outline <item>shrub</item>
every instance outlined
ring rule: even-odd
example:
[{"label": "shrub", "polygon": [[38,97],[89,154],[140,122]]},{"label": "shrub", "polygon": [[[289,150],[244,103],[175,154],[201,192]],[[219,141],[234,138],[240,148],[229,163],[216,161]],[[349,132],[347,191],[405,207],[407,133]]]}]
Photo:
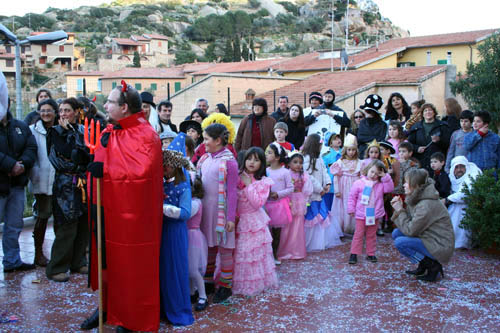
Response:
[{"label": "shrub", "polygon": [[251,8],[256,8],[260,7],[260,2],[257,0],[248,0],[248,2]]}]

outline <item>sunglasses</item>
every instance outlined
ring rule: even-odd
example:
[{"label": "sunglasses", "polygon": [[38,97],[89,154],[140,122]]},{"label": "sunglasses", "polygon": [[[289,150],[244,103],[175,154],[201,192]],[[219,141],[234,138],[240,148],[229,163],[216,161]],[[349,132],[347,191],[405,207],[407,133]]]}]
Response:
[{"label": "sunglasses", "polygon": [[353,118],[358,119],[362,119],[365,117],[363,116],[356,116]]}]

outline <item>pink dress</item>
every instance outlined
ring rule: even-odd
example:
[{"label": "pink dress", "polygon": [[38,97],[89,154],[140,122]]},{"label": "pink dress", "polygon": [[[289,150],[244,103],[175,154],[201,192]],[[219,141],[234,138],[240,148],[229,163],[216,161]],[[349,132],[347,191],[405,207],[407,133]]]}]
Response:
[{"label": "pink dress", "polygon": [[250,185],[246,186],[240,182],[238,193],[238,207],[239,221],[236,228],[237,238],[234,256],[234,269],[233,286],[232,290],[233,294],[241,294],[250,296],[255,295],[269,288],[277,287],[278,282],[273,255],[272,246],[272,238],[268,226],[269,218],[263,208],[269,194],[271,186],[273,182],[270,178],[264,177],[260,180],[254,180]]},{"label": "pink dress", "polygon": [[189,276],[192,277],[199,273],[202,277],[205,273],[207,265],[208,248],[206,239],[200,229],[201,220],[203,212],[201,199],[197,198],[193,198],[191,211],[192,217],[187,221],[188,233],[188,254]]},{"label": "pink dress", "polygon": [[313,191],[313,187],[311,182],[307,173],[299,173],[290,171],[291,177],[294,187],[294,192],[290,195],[291,203],[292,223],[282,228],[281,232],[279,248],[278,249],[278,257],[280,260],[287,259],[302,259],[306,257],[306,241],[304,227],[304,220],[307,209],[307,205],[309,198]]},{"label": "pink dress", "polygon": [[341,194],[340,198],[335,195],[331,212],[332,223],[337,223],[343,233],[350,234],[354,234],[355,226],[355,218],[350,216],[347,211],[348,207],[348,202],[350,190],[354,182],[360,178],[361,161],[357,159],[356,160],[340,159],[331,166],[330,170],[334,177],[334,191]]},{"label": "pink dress", "polygon": [[266,170],[267,177],[272,179],[274,183],[271,188],[271,192],[275,192],[278,196],[278,200],[268,200],[265,206],[265,209],[270,218],[270,223],[268,224],[272,227],[281,227],[292,223],[292,215],[290,209],[290,195],[294,190],[294,186],[290,175],[290,171],[284,167],[277,169],[273,169],[269,167]]},{"label": "pink dress", "polygon": [[400,146],[401,142],[403,142],[406,140],[395,139],[389,138],[387,141],[391,143],[393,146],[395,150],[395,154],[392,154],[391,156],[396,158],[399,162],[399,144]]}]

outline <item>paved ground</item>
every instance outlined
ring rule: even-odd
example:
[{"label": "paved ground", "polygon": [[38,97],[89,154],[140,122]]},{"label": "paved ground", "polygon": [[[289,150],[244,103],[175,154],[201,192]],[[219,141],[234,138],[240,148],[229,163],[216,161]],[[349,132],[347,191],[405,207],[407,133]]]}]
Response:
[{"label": "paved ground", "polygon": [[[278,269],[280,280],[280,288],[252,298],[232,297],[227,304],[212,305],[204,312],[195,314],[196,320],[192,326],[184,328],[175,328],[165,323],[161,323],[161,331],[226,332],[258,331],[335,332],[500,332],[500,258],[477,251],[457,251],[450,264],[445,267],[445,279],[436,283],[425,283],[417,281],[403,272],[411,265],[397,253],[387,235],[379,239],[378,250],[379,263],[374,264],[361,259],[357,266],[348,266],[349,242],[321,253],[311,254],[306,260],[284,262]],[[0,302],[2,319],[14,314],[19,320],[9,323],[0,323],[0,332],[76,332],[83,319],[93,311],[97,303],[97,294],[86,288],[86,275],[71,275],[71,281],[63,284],[47,280],[41,267],[35,271],[3,274],[0,269]],[[33,242],[30,227],[21,234],[22,259],[33,262]],[[45,253],[49,253],[54,236],[51,229],[46,236]],[[106,325],[105,332],[113,332],[114,328]]]}]

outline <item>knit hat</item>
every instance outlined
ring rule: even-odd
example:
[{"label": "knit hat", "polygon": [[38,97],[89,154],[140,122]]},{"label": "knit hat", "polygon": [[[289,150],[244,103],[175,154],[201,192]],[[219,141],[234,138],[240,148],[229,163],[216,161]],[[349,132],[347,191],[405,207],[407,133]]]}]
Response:
[{"label": "knit hat", "polygon": [[333,95],[333,100],[331,102],[333,103],[334,102],[336,97],[335,92],[331,89],[329,89],[325,91],[324,95],[329,94]]},{"label": "knit hat", "polygon": [[389,142],[385,140],[384,140],[379,143],[380,147],[384,147],[385,149],[389,149],[391,152],[391,154],[395,154],[395,150],[392,144],[392,143]]},{"label": "knit hat", "polygon": [[175,138],[177,137],[177,133],[176,133],[172,131],[165,131],[161,133],[159,137],[160,137],[161,140],[171,138]]},{"label": "knit hat", "polygon": [[357,148],[358,146],[357,137],[352,134],[348,133],[344,140],[344,148],[353,147]]},{"label": "knit hat", "polygon": [[364,104],[360,106],[360,108],[366,111],[372,111],[379,115],[382,114],[378,111],[382,106],[384,103],[383,98],[376,94],[371,94],[366,97]]},{"label": "knit hat", "polygon": [[320,100],[320,103],[323,103],[323,98],[321,94],[322,93],[316,92],[311,92],[309,96],[309,104],[313,98],[317,98],[316,99]]},{"label": "knit hat", "polygon": [[273,130],[280,129],[281,129],[288,133],[288,127],[286,123],[284,122],[277,122],[274,126]]}]

